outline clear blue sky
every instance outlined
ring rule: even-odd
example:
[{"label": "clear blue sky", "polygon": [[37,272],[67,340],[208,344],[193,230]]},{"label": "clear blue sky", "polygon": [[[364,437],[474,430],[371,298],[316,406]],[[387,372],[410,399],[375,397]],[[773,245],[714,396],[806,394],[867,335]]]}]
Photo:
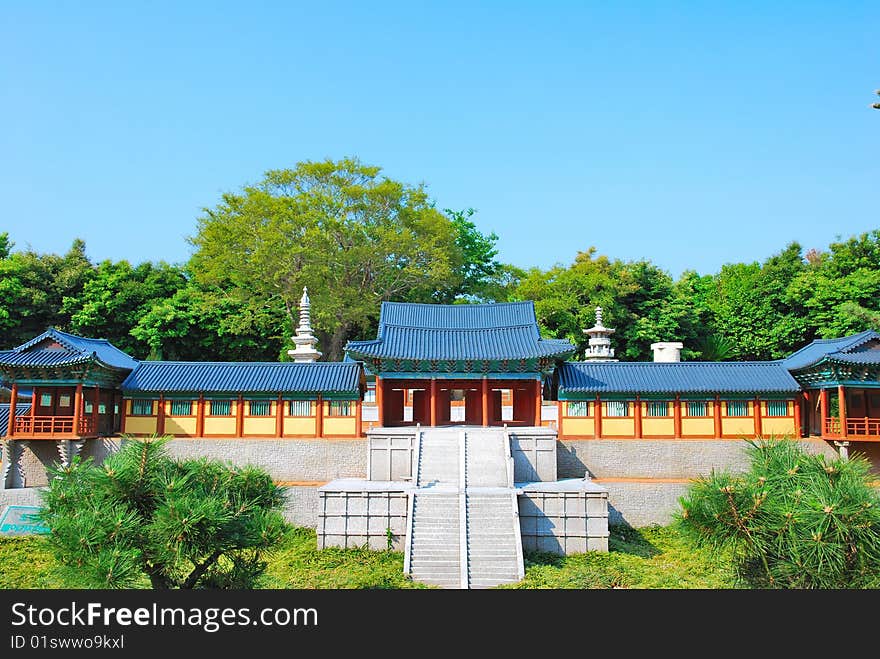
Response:
[{"label": "clear blue sky", "polygon": [[724,262],[762,260],[794,239],[808,247],[825,247],[832,239],[878,228],[877,195],[880,190],[880,111],[869,109],[880,83],[880,1],[860,2],[527,2],[41,2],[4,0],[0,6],[0,184],[3,218],[0,225],[20,247],[63,253],[75,237],[84,238],[91,259],[186,261],[199,209],[215,205],[222,193],[259,180],[264,171],[308,160],[354,156],[409,184],[424,182],[440,208],[475,207],[480,230],[498,232],[501,259],[524,267],[568,263],[590,245],[616,259],[649,258],[675,276],[685,269],[714,273]]}]

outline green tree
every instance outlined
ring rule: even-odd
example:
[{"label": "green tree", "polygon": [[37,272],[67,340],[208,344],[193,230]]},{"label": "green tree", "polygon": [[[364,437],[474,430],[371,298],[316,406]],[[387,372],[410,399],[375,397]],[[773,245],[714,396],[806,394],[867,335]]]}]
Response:
[{"label": "green tree", "polygon": [[856,456],[847,461],[838,459],[827,461],[824,456],[807,454],[791,440],[749,440],[750,469],[744,474],[714,473],[694,482],[680,501],[682,508],[677,517],[678,526],[696,545],[732,551],[737,563],[739,578],[752,587],[799,588],[872,588],[880,586],[880,499],[871,486],[870,464],[863,457]]},{"label": "green tree", "polygon": [[156,264],[145,262],[133,267],[129,262],[124,260],[115,262],[106,260],[98,264],[92,277],[84,284],[82,292],[78,297],[64,297],[63,312],[70,314],[70,331],[86,336],[106,338],[117,347],[137,358],[147,358],[148,350],[145,343],[134,338],[131,331],[155,305],[164,303],[187,284],[183,271],[179,268],[163,262]]},{"label": "green tree", "polygon": [[166,455],[164,439],[126,440],[121,449],[98,467],[89,460],[54,469],[48,489],[44,493],[41,515],[50,529],[49,539],[58,561],[67,566],[73,583],[103,588],[131,588],[148,580],[153,588],[251,588],[267,566],[264,559],[280,539],[286,526],[279,511],[283,503],[283,492],[266,473],[254,467],[235,468],[210,460],[175,460]]},{"label": "green tree", "polygon": [[245,187],[241,192],[223,194],[222,202],[199,217],[197,234],[190,239],[195,249],[190,265],[197,284],[208,290],[222,290],[260,318],[266,310],[283,312],[274,321],[274,335],[291,334],[298,317],[297,306],[304,286],[308,286],[313,305],[313,322],[327,360],[340,359],[347,340],[373,332],[382,300],[436,301],[461,287],[460,259],[455,225],[431,204],[423,186],[411,186],[380,176],[380,169],[350,158],[338,161],[302,162],[292,169],[270,170],[259,184]]},{"label": "green tree", "polygon": [[[84,285],[93,275],[93,267],[85,253],[85,243],[77,238],[64,256],[53,254],[40,254],[31,250],[11,253],[0,261],[0,325],[4,330],[4,342],[10,347],[24,342],[43,332],[50,326],[70,330],[70,316],[63,311],[65,297],[76,298],[81,295]],[[7,238],[7,249],[12,247]]]},{"label": "green tree", "polygon": [[498,235],[493,232],[487,235],[480,232],[471,218],[476,212],[472,207],[458,211],[444,208],[444,213],[450,218],[456,233],[455,243],[458,250],[456,267],[459,282],[457,287],[448,289],[445,293],[445,299],[437,300],[447,303],[458,301],[479,302],[507,301],[514,287],[523,273],[520,269],[496,260]]}]

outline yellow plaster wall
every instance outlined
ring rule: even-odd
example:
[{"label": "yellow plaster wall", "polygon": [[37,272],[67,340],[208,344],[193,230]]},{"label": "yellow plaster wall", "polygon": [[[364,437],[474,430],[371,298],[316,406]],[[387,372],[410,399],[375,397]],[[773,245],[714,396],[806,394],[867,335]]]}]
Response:
[{"label": "yellow plaster wall", "polygon": [[794,418],[778,417],[762,418],[762,433],[766,436],[772,434],[777,436],[786,434],[793,435],[795,431]]},{"label": "yellow plaster wall", "polygon": [[323,432],[324,436],[354,436],[356,429],[356,421],[354,417],[328,417],[323,419]]},{"label": "yellow plaster wall", "polygon": [[157,417],[132,417],[128,416],[125,421],[125,433],[136,435],[150,435],[156,433],[157,427]]},{"label": "yellow plaster wall", "polygon": [[674,418],[643,417],[642,422],[642,430],[643,436],[665,436],[674,437]]},{"label": "yellow plaster wall", "polygon": [[595,432],[595,425],[593,417],[585,417],[569,418],[567,417],[562,419],[562,434],[566,436],[581,436],[592,437]]},{"label": "yellow plaster wall", "polygon": [[195,417],[166,417],[165,422],[165,433],[175,435],[184,435],[195,436],[197,421]]},{"label": "yellow plaster wall", "polygon": [[274,415],[267,417],[250,417],[245,416],[243,420],[243,431],[245,435],[250,435],[270,437],[274,437],[276,430],[276,421]]},{"label": "yellow plaster wall", "polygon": [[316,432],[316,418],[294,417],[285,417],[283,421],[283,435],[298,435],[315,436]]},{"label": "yellow plaster wall", "polygon": [[714,437],[715,432],[714,423],[714,418],[706,418],[682,417],[682,437],[693,436],[703,436]]},{"label": "yellow plaster wall", "polygon": [[740,436],[753,437],[755,428],[753,417],[739,417],[735,418],[722,418],[722,434],[726,436]]},{"label": "yellow plaster wall", "polygon": [[618,418],[613,417],[602,419],[602,436],[605,437],[619,436],[624,437],[633,437],[635,432],[634,419],[630,418]]},{"label": "yellow plaster wall", "polygon": [[205,416],[204,421],[204,435],[235,435],[236,429],[236,421],[235,417],[218,416],[214,417],[210,416]]}]

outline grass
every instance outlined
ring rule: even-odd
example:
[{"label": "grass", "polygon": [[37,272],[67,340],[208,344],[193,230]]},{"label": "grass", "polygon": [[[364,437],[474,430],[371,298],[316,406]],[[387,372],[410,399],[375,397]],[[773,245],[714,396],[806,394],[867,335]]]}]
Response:
[{"label": "grass", "polygon": [[[538,553],[526,554],[526,579],[508,588],[620,588],[665,589],[693,588],[704,589],[734,588],[733,568],[729,560],[692,547],[671,527],[655,527],[635,529],[612,527],[608,553],[593,552],[565,557]],[[403,553],[335,548],[317,551],[315,531],[303,528],[292,528],[269,561],[269,567],[261,582],[262,588],[285,589],[366,589],[424,588],[403,576]],[[45,538],[37,536],[0,538],[0,589],[48,589],[68,587],[63,570],[55,560]]]}]

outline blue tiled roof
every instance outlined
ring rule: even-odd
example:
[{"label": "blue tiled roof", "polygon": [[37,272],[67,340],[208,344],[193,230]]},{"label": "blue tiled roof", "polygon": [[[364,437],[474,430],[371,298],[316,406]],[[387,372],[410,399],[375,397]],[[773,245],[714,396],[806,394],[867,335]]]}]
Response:
[{"label": "blue tiled roof", "polygon": [[189,362],[143,361],[126,379],[121,385],[124,392],[316,392],[359,393],[362,366],[356,362],[281,363],[277,362]]},{"label": "blue tiled roof", "polygon": [[382,306],[377,339],[366,341],[350,341],[344,349],[358,357],[417,360],[515,360],[568,355],[576,349],[567,340],[541,339],[532,302],[471,305],[441,305],[394,303],[385,302]]},{"label": "blue tiled roof", "polygon": [[644,362],[566,362],[558,371],[560,393],[678,393],[795,393],[802,390],[797,382],[779,361],[765,362],[686,362],[666,363]]},{"label": "blue tiled roof", "polygon": [[[5,436],[8,427],[10,404],[8,403],[2,403],[0,406],[0,437]],[[25,415],[30,413],[30,403],[17,403],[16,408],[16,415],[18,416]]]},{"label": "blue tiled roof", "polygon": [[849,353],[839,352],[831,353],[825,356],[826,360],[850,364],[866,364],[864,365],[880,364],[880,350],[868,350]]},{"label": "blue tiled roof", "polygon": [[820,361],[827,355],[840,352],[848,353],[869,341],[880,338],[880,334],[871,330],[850,336],[832,339],[819,339],[815,340],[793,353],[781,362],[790,370],[795,370],[809,366]]},{"label": "blue tiled roof", "polygon": [[[0,365],[17,366],[36,366],[40,367],[53,366],[72,365],[88,361],[94,358],[108,366],[120,369],[134,369],[138,362],[105,339],[96,339],[81,337],[53,328],[11,350],[0,352]],[[60,344],[62,348],[45,348],[38,345],[47,340],[51,340]]]}]

